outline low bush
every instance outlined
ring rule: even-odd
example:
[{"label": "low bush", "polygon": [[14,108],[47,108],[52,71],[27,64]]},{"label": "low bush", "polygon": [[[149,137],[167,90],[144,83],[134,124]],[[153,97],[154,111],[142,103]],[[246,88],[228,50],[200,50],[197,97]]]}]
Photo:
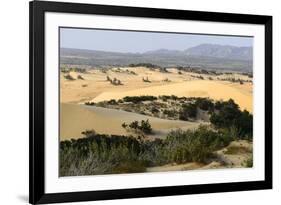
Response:
[{"label": "low bush", "polygon": [[215,103],[214,108],[218,111],[212,113],[210,118],[210,122],[218,129],[229,129],[233,127],[237,130],[237,136],[241,139],[246,139],[250,140],[252,139],[253,131],[253,118],[252,114],[245,110],[243,111],[240,110],[238,105],[231,99],[228,101]]},{"label": "low bush", "polygon": [[127,66],[132,67],[140,67],[155,68],[160,68],[160,66],[154,64],[148,63],[140,63],[136,64],[130,64]]},{"label": "low bush", "polygon": [[179,130],[173,131],[168,135],[165,141],[167,143],[166,148],[171,151],[168,151],[168,158],[170,162],[174,162],[181,163],[193,161],[194,162],[204,162],[212,153],[214,151],[229,144],[232,139],[227,137],[221,133],[214,131],[205,126],[200,126],[197,130],[193,131],[188,130],[186,131]]},{"label": "low bush", "polygon": [[64,78],[68,80],[71,80],[72,81],[76,79],[74,78],[69,74],[65,75],[64,74]]},{"label": "low bush", "polygon": [[197,107],[203,110],[208,111],[213,111],[214,109],[214,104],[212,100],[208,98],[197,98],[195,103]]},{"label": "low bush", "polygon": [[163,111],[163,114],[167,115],[169,117],[175,117],[177,114],[178,113],[174,110],[170,110],[166,109]]},{"label": "low bush", "polygon": [[249,159],[244,162],[244,166],[249,168],[253,167],[253,157],[252,155]]},{"label": "low bush", "polygon": [[127,125],[128,124],[124,123],[122,125],[123,128],[138,134],[151,134],[152,132],[152,128],[149,122],[149,120],[141,120],[140,123],[140,125],[138,121],[134,121]]},{"label": "low bush", "polygon": [[197,108],[196,104],[192,103],[187,103],[189,104],[183,104],[181,109],[179,113],[179,119],[182,120],[188,120],[190,118],[195,118],[197,115]]},{"label": "low bush", "polygon": [[160,109],[155,108],[157,107],[153,107],[152,106],[151,111],[153,114],[161,112],[158,110]]},{"label": "low bush", "polygon": [[160,166],[169,163],[203,162],[216,150],[229,144],[232,139],[220,132],[215,131],[210,128],[205,126],[201,126],[196,130],[190,130],[186,131],[180,130],[171,131],[168,135],[166,139],[157,139],[153,141],[143,140],[139,140],[133,137],[112,135],[106,135],[98,134],[92,130],[83,132],[87,138],[68,140],[60,142],[60,176],[90,175],[99,174],[130,173],[143,172],[150,166]]},{"label": "low bush", "polygon": [[123,173],[140,172],[144,171],[144,167],[142,162],[138,160],[138,155],[140,152],[140,145],[136,139],[129,137],[111,135],[111,136],[106,135],[102,135],[92,134],[86,138],[68,141],[64,141],[60,143],[60,176],[90,175],[96,174]]},{"label": "low bush", "polygon": [[92,106],[96,104],[95,102],[85,102],[85,105],[89,105]]},{"label": "low bush", "polygon": [[110,99],[112,100],[107,101],[108,104],[113,105],[117,105],[119,103],[114,99]]},{"label": "low bush", "polygon": [[147,78],[149,77],[144,78],[143,76],[142,81],[147,83],[151,83],[151,81]]},{"label": "low bush", "polygon": [[144,96],[127,96],[123,98],[123,101],[126,102],[139,103],[143,101],[152,101],[157,100],[157,97],[146,95],[142,95]]},{"label": "low bush", "polygon": [[80,74],[79,76],[78,74],[77,79],[84,80],[84,79]]}]

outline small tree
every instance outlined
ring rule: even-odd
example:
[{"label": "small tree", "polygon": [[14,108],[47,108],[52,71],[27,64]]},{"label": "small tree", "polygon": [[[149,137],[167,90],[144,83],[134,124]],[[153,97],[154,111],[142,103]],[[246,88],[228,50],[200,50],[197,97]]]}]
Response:
[{"label": "small tree", "polygon": [[148,119],[147,120],[143,120],[142,119],[141,124],[139,128],[142,132],[146,134],[150,134],[152,131],[152,129]]},{"label": "small tree", "polygon": [[201,109],[207,111],[207,110],[212,111],[214,109],[214,105],[212,101],[213,100],[211,100],[207,98],[198,98],[196,101],[196,105]]},{"label": "small tree", "polygon": [[147,76],[145,80],[145,78],[141,79],[144,81],[142,82],[146,82],[150,83],[151,82],[148,78]]},{"label": "small tree", "polygon": [[160,112],[156,107],[152,107],[151,110],[152,113],[159,113]]},{"label": "small tree", "polygon": [[66,78],[64,79],[71,80],[75,80],[75,78],[74,78],[69,74],[68,74],[64,76]]},{"label": "small tree", "polygon": [[166,78],[162,81],[165,82],[169,82],[171,81],[167,78]]},{"label": "small tree", "polygon": [[138,126],[138,121],[133,121],[133,122],[129,124],[129,127],[132,129],[138,129],[139,125]]},{"label": "small tree", "polygon": [[91,130],[87,130],[82,132],[81,134],[85,135],[87,138],[92,137],[94,137],[96,135],[96,131],[93,129]]},{"label": "small tree", "polygon": [[116,100],[114,99],[112,99],[108,101],[108,104],[113,105],[117,105],[118,104]]},{"label": "small tree", "polygon": [[123,122],[121,126],[125,129],[129,126],[124,122],[124,124]]},{"label": "small tree", "polygon": [[138,121],[134,121],[132,122],[128,125],[125,123],[124,122],[121,126],[125,129],[128,129],[134,132],[135,133],[140,134],[138,133],[144,134],[148,134],[152,133],[152,128],[148,120],[142,120],[140,123],[140,125]]},{"label": "small tree", "polygon": [[77,79],[84,80],[84,79],[80,74],[79,76],[78,74]]},{"label": "small tree", "polygon": [[197,106],[195,104],[191,103],[189,104],[184,104],[183,103],[182,108],[179,114],[179,118],[182,120],[188,120],[190,118],[195,118],[197,115]]}]

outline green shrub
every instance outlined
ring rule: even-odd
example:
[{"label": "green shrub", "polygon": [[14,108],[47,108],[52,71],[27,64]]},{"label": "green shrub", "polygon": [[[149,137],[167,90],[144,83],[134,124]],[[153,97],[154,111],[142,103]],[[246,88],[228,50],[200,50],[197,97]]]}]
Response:
[{"label": "green shrub", "polygon": [[140,67],[155,68],[160,68],[160,66],[149,63],[139,63],[137,64],[130,64],[127,66],[132,67]]},{"label": "green shrub", "polygon": [[187,103],[189,104],[184,104],[182,105],[182,109],[180,110],[179,117],[180,120],[188,120],[190,118],[195,118],[197,115],[197,107],[196,105],[192,103]]},{"label": "green shrub", "polygon": [[144,172],[147,166],[160,166],[168,163],[203,162],[216,150],[229,144],[231,140],[228,136],[220,132],[215,131],[208,127],[204,126],[200,126],[198,129],[193,131],[189,130],[185,131],[180,130],[171,131],[168,135],[166,139],[157,139],[153,141],[145,140],[139,140],[133,137],[112,135],[104,135],[89,131],[84,131],[88,138],[84,138],[75,140],[69,140],[60,142],[60,176],[90,175],[97,174],[129,173]]},{"label": "green shrub", "polygon": [[214,109],[214,105],[211,99],[207,98],[197,98],[195,104],[201,109],[207,111],[213,111]]},{"label": "green shrub", "polygon": [[140,125],[138,121],[134,121],[127,125],[128,124],[124,123],[123,122],[122,127],[125,129],[129,129],[129,131],[133,131],[134,133],[147,134],[151,134],[152,132],[152,128],[150,124],[148,119],[146,120],[141,120]]},{"label": "green shrub", "polygon": [[124,102],[121,98],[120,100],[119,98],[118,103],[123,103]]},{"label": "green shrub", "polygon": [[245,111],[241,112],[239,117],[236,121],[236,127],[240,129],[240,133],[239,133],[241,137],[250,140],[252,140],[253,132],[253,115],[248,112],[249,111],[243,110]]},{"label": "green shrub", "polygon": [[77,79],[84,80],[84,79],[80,74],[79,76],[78,74]]},{"label": "green shrub", "polygon": [[85,102],[85,105],[95,105],[95,102]]},{"label": "green shrub", "polygon": [[117,105],[118,104],[116,100],[114,99],[112,99],[107,102],[107,103],[111,105]]},{"label": "green shrub", "polygon": [[178,97],[174,95],[162,95],[158,97],[160,98],[158,99],[164,100],[162,101],[172,100],[177,101],[175,100],[182,99],[187,99],[184,97]]},{"label": "green shrub", "polygon": [[[114,80],[110,79],[109,78],[110,83],[114,85],[123,85],[121,81],[122,80],[120,80],[116,78],[112,79]],[[108,80],[108,79],[107,78],[107,80]]]},{"label": "green shrub", "polygon": [[163,114],[167,115],[169,117],[175,117],[177,113],[176,114],[175,110],[171,110],[165,109],[163,112]]},{"label": "green shrub", "polygon": [[247,161],[246,159],[244,166],[249,168],[253,167],[253,156],[251,156]]},{"label": "green shrub", "polygon": [[242,139],[247,139],[251,140],[252,139],[253,129],[253,116],[248,111],[244,110],[243,112],[240,110],[238,105],[231,99],[229,101],[223,102],[216,102],[214,108],[218,111],[212,113],[210,118],[210,122],[217,128],[222,129],[230,129],[231,127],[235,127],[238,133],[237,132],[237,137],[241,138]]},{"label": "green shrub", "polygon": [[144,78],[143,76],[142,81],[144,82],[151,83],[151,81],[147,78],[149,77]]},{"label": "green shrub", "polygon": [[140,145],[137,140],[131,137],[128,137],[112,135],[111,136],[105,135],[93,134],[86,138],[68,141],[64,141],[60,143],[60,176],[86,175],[99,174],[118,173],[120,170],[125,169],[124,166],[131,167],[130,169],[126,169],[126,172],[136,172],[137,170],[142,171],[144,170],[143,164],[144,163],[138,160],[138,154],[140,151]]},{"label": "green shrub", "polygon": [[159,109],[155,108],[157,107],[152,107],[151,110],[152,113],[159,113],[160,112]]},{"label": "green shrub", "polygon": [[69,74],[65,75],[64,74],[64,78],[68,80],[71,80],[72,81],[76,79],[74,78]]},{"label": "green shrub", "polygon": [[86,137],[91,137],[96,135],[96,134],[95,130],[91,129],[93,130],[87,130],[82,132],[81,134],[82,134]]},{"label": "green shrub", "polygon": [[139,103],[143,101],[152,101],[157,100],[157,97],[153,96],[145,95],[141,96],[127,96],[123,98],[123,101],[126,102]]}]

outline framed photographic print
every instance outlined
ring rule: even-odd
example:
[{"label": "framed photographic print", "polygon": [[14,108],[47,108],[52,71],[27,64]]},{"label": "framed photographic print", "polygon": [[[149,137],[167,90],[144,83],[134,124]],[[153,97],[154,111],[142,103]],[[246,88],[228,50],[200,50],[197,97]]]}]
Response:
[{"label": "framed photographic print", "polygon": [[30,204],[114,199],[189,194],[268,189],[272,188],[272,16],[267,16],[176,10],[68,3],[32,1],[30,5]]}]

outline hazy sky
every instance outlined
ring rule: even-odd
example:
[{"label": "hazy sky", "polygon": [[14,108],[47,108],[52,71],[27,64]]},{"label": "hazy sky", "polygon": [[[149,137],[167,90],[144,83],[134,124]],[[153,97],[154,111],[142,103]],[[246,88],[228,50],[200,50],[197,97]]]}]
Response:
[{"label": "hazy sky", "polygon": [[210,35],[179,34],[167,33],[144,32],[126,31],[96,30],[92,29],[79,29],[61,28],[60,33],[60,46],[66,48],[77,48],[82,49],[97,50],[121,52],[144,52],[152,50],[162,49],[179,50],[184,50],[190,47],[205,43],[212,44],[228,45],[239,46],[253,46],[253,38],[251,37],[218,36]]}]

